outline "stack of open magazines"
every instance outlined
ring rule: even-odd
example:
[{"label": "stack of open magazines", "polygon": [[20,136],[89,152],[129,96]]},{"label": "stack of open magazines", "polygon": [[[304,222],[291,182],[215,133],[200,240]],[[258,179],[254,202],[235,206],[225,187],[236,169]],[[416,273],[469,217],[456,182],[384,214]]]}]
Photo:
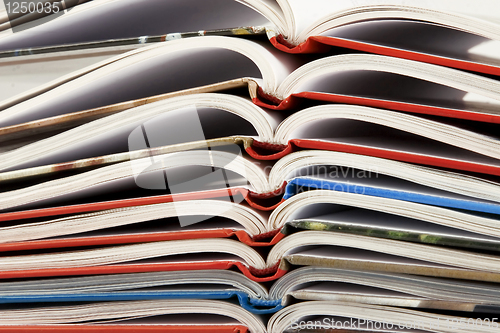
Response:
[{"label": "stack of open magazines", "polygon": [[49,11],[22,11],[23,2],[6,2],[0,13],[0,332],[242,332],[260,333],[305,332],[435,332],[439,333],[500,332],[500,6],[496,0],[466,1],[342,0],[239,0],[86,0],[41,2]]}]

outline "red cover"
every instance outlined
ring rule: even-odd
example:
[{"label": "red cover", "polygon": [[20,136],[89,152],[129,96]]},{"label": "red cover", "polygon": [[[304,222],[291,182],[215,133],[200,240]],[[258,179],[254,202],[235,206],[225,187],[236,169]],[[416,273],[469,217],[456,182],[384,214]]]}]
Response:
[{"label": "red cover", "polygon": [[465,110],[445,108],[425,105],[370,98],[349,96],[336,94],[311,92],[304,92],[292,95],[295,97],[310,99],[333,103],[352,104],[399,111],[421,114],[426,114],[445,117],[492,123],[500,124],[500,115],[496,114],[491,114],[481,113]]},{"label": "red cover", "polygon": [[[243,230],[223,229],[209,229],[207,230],[198,230],[145,233],[103,236],[57,238],[7,243],[0,244],[0,252],[19,251],[57,248],[128,244],[161,241],[206,238],[226,238],[235,237],[242,242],[250,246],[258,247],[275,245],[284,235],[278,230],[273,231],[253,237]],[[73,214],[128,207],[162,203],[173,201],[173,195],[165,195],[161,196],[147,197],[130,199],[48,208],[33,210],[12,212],[0,214],[0,222],[61,215]],[[272,198],[282,193],[285,185],[277,193],[261,194],[250,193],[247,189],[241,188],[224,189],[175,195],[175,201],[205,199],[213,199],[219,197],[224,197],[228,195],[242,195],[253,208],[266,211],[272,210],[281,203],[283,199],[274,205],[262,206],[257,204],[252,200]]]},{"label": "red cover", "polygon": [[500,176],[500,166],[484,165],[479,163],[462,161],[445,158],[420,155],[412,153],[400,151],[393,151],[381,148],[374,148],[358,146],[349,144],[339,143],[325,142],[313,140],[292,139],[289,144],[304,149],[316,149],[336,151],[371,156],[395,160],[417,164],[449,169]]},{"label": "red cover", "polygon": [[244,230],[220,229],[210,229],[208,230],[200,230],[150,233],[130,234],[126,235],[106,236],[80,237],[74,237],[17,242],[0,244],[0,252],[19,251],[63,248],[126,244],[141,243],[161,241],[207,238],[224,238],[237,237],[238,240],[252,247],[259,247],[272,246],[282,239],[285,235],[278,230],[273,231],[253,237],[249,236]]},{"label": "red cover", "polygon": [[85,267],[62,268],[52,269],[38,269],[28,270],[0,271],[0,279],[30,278],[47,277],[76,276],[111,274],[119,274],[166,271],[208,270],[221,269],[219,270],[237,269],[253,281],[260,282],[274,281],[285,274],[286,270],[279,268],[279,263],[272,267],[262,270],[249,267],[238,261],[214,261],[210,262],[192,262],[149,264],[127,264]]},{"label": "red cover", "polygon": [[[7,243],[0,244],[0,252],[19,251],[58,248],[128,244],[161,241],[206,238],[226,238],[235,237],[247,245],[256,247],[269,246],[276,244],[284,235],[277,230],[251,237],[245,230],[221,229],[209,229],[207,230],[198,230],[145,233],[102,236],[57,238]],[[221,197],[242,195],[252,208],[265,211],[270,211],[277,207],[284,199],[268,206],[264,206],[254,201],[264,202],[268,199],[281,195],[287,183],[275,193],[258,194],[242,188],[223,189],[172,195],[167,195],[101,202],[39,209],[6,213],[0,213],[0,222],[43,217],[52,217],[63,215],[93,212],[103,210],[163,203],[176,201],[206,199],[213,199]]]},{"label": "red cover", "polygon": [[46,325],[34,326],[0,326],[0,332],[25,333],[50,333],[57,332],[88,333],[114,332],[135,333],[198,333],[247,333],[249,332],[247,327],[239,325],[209,325],[203,326],[191,325],[135,325],[116,324],[112,325],[54,325],[50,326]]},{"label": "red cover", "polygon": [[436,157],[416,154],[411,152],[397,151],[380,148],[360,146],[353,144],[330,142],[308,139],[291,139],[289,143],[282,151],[266,155],[262,155],[258,149],[254,149],[254,146],[262,143],[254,140],[254,145],[246,149],[247,153],[254,158],[262,160],[277,160],[288,154],[300,149],[325,150],[349,153],[376,157],[435,167],[478,173],[500,176],[500,166],[486,165],[474,162],[468,162],[442,157]]},{"label": "red cover", "polygon": [[241,196],[248,198],[248,190],[239,188],[234,189],[220,189],[208,191],[194,192],[172,195],[165,195],[119,200],[74,205],[68,206],[54,207],[23,211],[18,211],[0,214],[0,222],[33,218],[72,214],[92,212],[96,211],[137,206],[164,203],[178,201],[219,198],[220,197],[243,195]]},{"label": "red cover", "polygon": [[[304,92],[294,94],[283,101],[264,95],[260,89],[258,98],[252,100],[259,106],[276,110],[289,110],[298,104],[297,98],[303,98],[335,103],[353,104],[420,114],[427,114],[446,117],[493,123],[500,123],[500,114],[488,114],[464,110],[394,101],[371,98],[351,96],[330,93]],[[286,43],[283,38],[271,38],[271,42],[276,48],[289,53],[305,53],[326,52],[330,46],[337,46],[383,55],[430,63],[460,69],[495,75],[500,75],[500,67],[449,58],[377,45],[338,38],[320,36],[316,36],[297,46],[293,46]]]},{"label": "red cover", "polygon": [[364,97],[351,96],[331,93],[311,92],[302,92],[291,95],[283,101],[275,100],[271,101],[260,93],[259,98],[254,98],[253,101],[256,105],[274,110],[287,110],[299,103],[299,99],[303,98],[307,99],[316,100],[329,103],[352,104],[412,113],[423,114],[476,121],[499,124],[500,122],[500,115],[496,114],[489,114],[476,112],[467,110],[453,109],[426,105]]},{"label": "red cover", "polygon": [[[257,210],[270,211],[277,207],[281,202],[266,206],[260,205],[256,201],[275,197],[282,194],[286,186],[286,181],[282,187],[275,192],[262,194],[252,192],[243,188],[230,188],[170,195],[153,196],[93,203],[64,206],[22,211],[18,211],[6,213],[0,213],[0,222],[52,216],[85,213],[111,209],[171,202],[176,201],[180,201],[206,199],[212,199],[230,196],[243,196],[249,205]],[[266,159],[265,154],[262,159]],[[256,152],[254,155],[259,156]]]},{"label": "red cover", "polygon": [[285,41],[281,34],[280,36],[269,39],[273,45],[280,50],[285,52],[294,54],[301,53],[310,53],[327,52],[330,46],[340,47],[370,53],[400,58],[423,62],[459,69],[494,75],[500,75],[500,67],[464,60],[457,59],[402,49],[346,39],[326,36],[314,36],[309,38],[303,43],[297,46],[291,45]]},{"label": "red cover", "polygon": [[304,149],[316,149],[336,151],[371,156],[406,162],[456,170],[500,176],[500,166],[484,165],[479,163],[462,161],[445,158],[420,155],[412,153],[400,151],[395,151],[379,148],[364,147],[350,144],[326,142],[311,140],[292,139],[289,144]]}]

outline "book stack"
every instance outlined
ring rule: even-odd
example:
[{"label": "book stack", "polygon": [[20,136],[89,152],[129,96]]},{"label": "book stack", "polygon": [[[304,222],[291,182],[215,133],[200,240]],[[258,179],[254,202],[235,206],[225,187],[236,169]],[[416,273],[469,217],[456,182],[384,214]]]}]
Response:
[{"label": "book stack", "polygon": [[308,332],[499,332],[500,288],[500,5],[494,0],[469,1],[347,0],[342,1],[256,0],[115,0],[24,2],[6,1],[0,20],[0,331],[11,332]]}]

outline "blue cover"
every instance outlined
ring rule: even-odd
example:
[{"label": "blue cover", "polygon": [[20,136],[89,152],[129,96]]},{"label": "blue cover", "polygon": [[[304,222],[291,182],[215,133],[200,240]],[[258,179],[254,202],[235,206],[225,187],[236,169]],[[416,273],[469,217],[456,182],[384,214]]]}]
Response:
[{"label": "blue cover", "polygon": [[400,200],[430,205],[463,210],[467,210],[473,212],[487,213],[500,215],[500,204],[487,203],[471,200],[450,198],[446,197],[409,192],[397,190],[367,186],[321,179],[307,178],[306,177],[300,178],[295,178],[288,182],[285,190],[284,199],[287,199],[299,192],[300,187],[311,189],[318,189],[339,191]]},{"label": "blue cover", "polygon": [[252,298],[246,293],[239,291],[133,291],[129,292],[113,292],[91,293],[43,294],[35,295],[0,296],[0,304],[29,303],[77,302],[93,302],[116,301],[152,300],[159,299],[209,299],[213,300],[230,299],[236,296],[241,306],[245,309],[256,314],[267,314],[274,313],[283,308],[281,300],[264,300]]}]

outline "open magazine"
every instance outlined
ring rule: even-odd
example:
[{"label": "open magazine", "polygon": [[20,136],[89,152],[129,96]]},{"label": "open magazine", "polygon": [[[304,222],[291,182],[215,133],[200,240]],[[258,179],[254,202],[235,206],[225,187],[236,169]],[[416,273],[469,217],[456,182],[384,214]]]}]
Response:
[{"label": "open magazine", "polygon": [[466,312],[483,312],[494,313],[498,308],[498,288],[490,285],[467,281],[447,281],[437,278],[339,269],[318,267],[303,267],[293,271],[273,283],[269,289],[239,273],[220,270],[137,273],[51,279],[5,282],[0,285],[3,304],[26,303],[38,304],[43,303],[68,302],[128,301],[166,299],[228,299],[237,298],[242,307],[255,314],[266,314],[276,312],[296,301],[339,301],[416,308],[429,308],[445,310],[460,310]]},{"label": "open magazine", "polygon": [[[497,123],[500,88],[496,80],[454,69],[398,58],[367,54],[345,54],[329,56],[315,60],[308,56],[298,57],[282,53],[260,42],[224,37],[195,37],[193,38],[152,45],[112,57],[73,72],[3,100],[0,104],[0,126],[8,126],[64,114],[92,109],[85,115],[107,114],[131,107],[158,100],[154,95],[184,91],[188,93],[193,91],[208,92],[236,87],[249,87],[249,95],[256,104],[273,109],[281,110],[292,109],[305,100],[355,104],[401,111],[488,122]],[[378,80],[397,85],[397,90],[379,89]],[[83,97],[92,94],[92,100]]]},{"label": "open magazine", "polygon": [[[132,331],[143,332],[160,331],[174,327],[180,332],[212,331],[216,328],[223,332],[229,328],[234,332],[246,332],[245,327],[249,332],[263,333],[296,332],[306,330],[310,332],[328,332],[334,330],[338,332],[380,332],[389,333],[415,331],[415,326],[421,332],[429,331],[443,333],[461,333],[466,324],[460,324],[461,317],[431,313],[409,309],[399,309],[395,307],[330,301],[313,301],[294,304],[273,315],[267,323],[263,317],[251,313],[231,303],[215,300],[158,300],[156,301],[142,301],[95,303],[66,307],[57,306],[22,310],[5,310],[0,313],[2,321],[9,325],[21,325],[20,317],[27,318],[23,324],[28,325],[24,330],[30,332],[37,328],[41,330],[57,329],[82,332]],[[475,327],[475,332],[497,332],[496,322],[482,322]],[[189,314],[191,319],[181,316],[182,313]],[[87,325],[67,325],[82,323]],[[381,326],[374,329],[374,325]],[[194,322],[197,324],[185,324]],[[197,319],[193,320],[194,315]]]},{"label": "open magazine", "polygon": [[[492,0],[483,0],[473,5],[465,1],[460,2],[447,0],[432,1],[372,0],[335,2],[318,0],[306,3],[295,0],[264,1],[260,0],[220,0],[208,2],[189,1],[177,2],[150,1],[146,4],[129,1],[96,0],[81,4],[67,1],[66,7],[77,6],[64,14],[56,13],[50,16],[24,24],[33,28],[13,34],[8,28],[13,26],[15,31],[23,28],[23,20],[35,19],[37,15],[26,15],[20,18],[12,17],[9,23],[4,13],[2,29],[6,29],[0,36],[0,49],[7,51],[6,56],[54,51],[52,46],[65,44],[55,50],[69,50],[73,48],[91,48],[126,44],[136,47],[146,43],[207,34],[242,35],[237,31],[248,31],[244,34],[260,33],[262,29],[251,27],[265,27],[269,40],[280,50],[293,53],[324,51],[333,46],[416,60],[485,73],[498,74],[498,56],[494,53],[499,41],[498,20],[493,13],[498,3]],[[78,26],[83,33],[68,35],[64,31]],[[426,43],[419,43],[418,39],[424,33],[426,37]],[[148,25],[141,22],[141,17],[148,17]],[[462,44],[452,42],[455,40],[467,41]]]}]

